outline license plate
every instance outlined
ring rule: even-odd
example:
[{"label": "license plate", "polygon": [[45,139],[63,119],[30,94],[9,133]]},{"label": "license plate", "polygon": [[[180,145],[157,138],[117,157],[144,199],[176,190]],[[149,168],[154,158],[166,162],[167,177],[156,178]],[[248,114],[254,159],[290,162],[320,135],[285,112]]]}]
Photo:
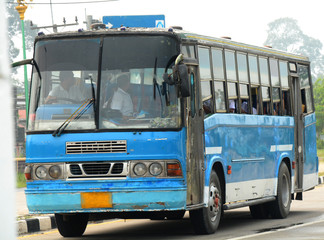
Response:
[{"label": "license plate", "polygon": [[112,194],[108,192],[88,192],[84,193],[81,193],[81,206],[83,209],[98,208],[112,208]]}]

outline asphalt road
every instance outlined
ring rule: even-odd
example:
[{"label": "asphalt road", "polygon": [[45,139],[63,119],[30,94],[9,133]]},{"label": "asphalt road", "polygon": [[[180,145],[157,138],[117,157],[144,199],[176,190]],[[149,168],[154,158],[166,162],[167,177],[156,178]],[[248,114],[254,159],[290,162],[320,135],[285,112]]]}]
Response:
[{"label": "asphalt road", "polygon": [[[183,220],[179,221],[163,220],[165,221],[136,220],[117,220],[94,224],[89,224],[85,233],[82,239],[89,240],[99,239],[112,240],[131,239],[129,240],[148,239],[154,239],[156,240],[163,239],[225,239],[239,240],[240,239],[292,239],[296,240],[301,239],[324,239],[324,184],[314,190],[304,193],[304,201],[293,201],[291,212],[287,219],[273,220],[275,219],[258,220],[252,219],[247,208],[238,209],[225,212],[225,214],[217,233],[210,235],[197,236],[194,233],[187,213]],[[21,236],[17,239],[26,239],[30,240],[39,239],[45,240],[64,239],[56,230],[23,236]],[[67,238],[75,240],[79,238]]]}]

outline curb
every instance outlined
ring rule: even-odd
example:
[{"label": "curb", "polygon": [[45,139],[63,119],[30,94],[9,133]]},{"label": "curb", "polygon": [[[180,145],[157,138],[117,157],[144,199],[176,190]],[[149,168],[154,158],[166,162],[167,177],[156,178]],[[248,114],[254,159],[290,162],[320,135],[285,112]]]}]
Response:
[{"label": "curb", "polygon": [[41,231],[51,230],[52,229],[57,228],[55,219],[54,215],[50,215],[52,216],[47,216],[39,217],[23,220],[18,221],[17,224],[18,235],[22,235],[23,234],[36,232]]}]

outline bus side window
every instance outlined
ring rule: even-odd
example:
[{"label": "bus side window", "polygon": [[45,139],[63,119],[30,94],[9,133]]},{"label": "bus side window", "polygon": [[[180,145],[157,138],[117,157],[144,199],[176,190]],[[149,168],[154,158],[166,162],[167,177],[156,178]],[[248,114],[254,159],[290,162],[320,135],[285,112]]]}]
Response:
[{"label": "bus side window", "polygon": [[259,102],[258,87],[251,87],[251,92],[252,108],[252,114],[257,115],[259,111],[258,112],[259,108]]},{"label": "bus side window", "polygon": [[232,82],[227,82],[228,86],[228,94],[229,100],[228,105],[229,113],[237,113],[237,84]]},{"label": "bus side window", "polygon": [[270,108],[270,100],[269,87],[262,87],[262,96],[263,108],[263,112],[262,110],[263,115],[271,115]]},{"label": "bus side window", "polygon": [[290,102],[290,95],[289,90],[283,90],[282,93],[283,106],[283,110],[282,115],[287,116],[291,116],[292,114]]}]

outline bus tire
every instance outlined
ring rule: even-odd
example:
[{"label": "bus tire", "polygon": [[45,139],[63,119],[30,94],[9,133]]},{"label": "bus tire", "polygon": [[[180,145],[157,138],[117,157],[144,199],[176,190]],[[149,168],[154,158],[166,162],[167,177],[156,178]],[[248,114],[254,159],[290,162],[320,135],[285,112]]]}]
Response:
[{"label": "bus tire", "polygon": [[210,234],[214,233],[217,229],[221,218],[222,212],[222,204],[223,206],[222,197],[222,190],[220,182],[216,172],[212,171],[211,173],[209,187],[209,192],[208,207],[190,211],[190,218],[194,228],[194,231],[198,234]]},{"label": "bus tire", "polygon": [[87,214],[80,213],[78,214],[55,214],[55,218],[57,227],[60,233],[63,237],[78,237],[82,236],[87,226],[89,215]]},{"label": "bus tire", "polygon": [[272,217],[278,219],[282,219],[287,217],[290,211],[291,201],[291,179],[289,171],[287,166],[284,162],[280,165],[278,177],[277,193],[276,200],[270,203],[270,213]]},{"label": "bus tire", "polygon": [[270,214],[269,209],[267,204],[258,204],[249,207],[251,215],[254,219],[265,219],[269,218]]}]

